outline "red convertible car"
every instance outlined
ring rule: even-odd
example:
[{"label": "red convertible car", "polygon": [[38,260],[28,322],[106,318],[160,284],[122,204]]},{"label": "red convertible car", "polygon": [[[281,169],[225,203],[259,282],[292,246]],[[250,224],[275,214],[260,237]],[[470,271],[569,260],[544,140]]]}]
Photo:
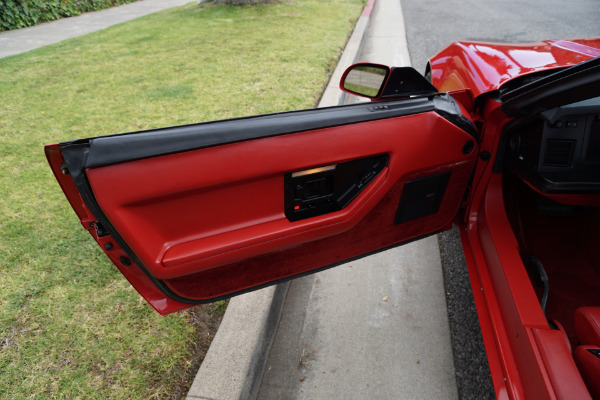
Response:
[{"label": "red convertible car", "polygon": [[600,399],[600,268],[597,260],[600,217],[600,43],[598,39],[554,40],[524,45],[456,42],[430,60],[425,78],[410,68],[391,68],[374,64],[357,64],[348,69],[341,82],[342,90],[372,98],[372,102],[227,120],[77,140],[46,146],[46,154],[55,175],[82,224],[139,293],[162,315],[320,270],[458,226],[461,237],[496,396],[501,399]]}]

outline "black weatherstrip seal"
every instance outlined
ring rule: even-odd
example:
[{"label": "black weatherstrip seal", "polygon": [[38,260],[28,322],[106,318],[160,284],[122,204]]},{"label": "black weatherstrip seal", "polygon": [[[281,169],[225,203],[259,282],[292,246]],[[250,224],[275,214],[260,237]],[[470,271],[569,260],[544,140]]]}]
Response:
[{"label": "black weatherstrip seal", "polygon": [[559,70],[559,71],[505,93],[501,94],[501,108],[507,115],[515,117],[527,116],[567,104],[573,103],[598,96],[600,89],[600,56],[569,68]]},{"label": "black weatherstrip seal", "polygon": [[156,286],[160,290],[168,297],[184,303],[190,303],[190,301],[179,296],[172,292],[163,282],[152,275],[133,251],[114,228],[100,207],[95,198],[92,191],[83,166],[90,150],[87,143],[76,143],[72,142],[65,145],[61,144],[61,148],[69,173],[73,180],[84,202],[103,227],[109,232],[113,239],[141,269],[145,274]]},{"label": "black weatherstrip seal", "polygon": [[[255,139],[281,135],[342,125],[390,118],[431,111],[442,111],[445,118],[449,118],[453,113],[455,121],[459,118],[461,111],[448,113],[448,109],[455,109],[454,101],[449,95],[438,95],[429,97],[421,97],[402,100],[368,103],[280,113],[156,129],[85,139],[89,146],[89,153],[84,163],[84,168],[92,168],[197,149]],[[64,146],[81,141],[60,143]]]},{"label": "black weatherstrip seal", "polygon": [[[456,124],[463,118],[453,98],[445,93],[430,96],[372,103],[366,103],[272,114],[142,131],[65,142],[59,143],[70,174],[74,181],[86,205],[102,225],[119,245],[166,296],[179,302],[191,304],[201,304],[243,293],[293,278],[293,277],[217,298],[197,300],[184,298],[176,294],[161,281],[151,274],[115,229],[100,207],[93,193],[85,172],[87,168],[98,167],[225,144],[356,123],[385,119],[433,111],[472,134],[473,132],[466,129],[464,123]],[[301,275],[312,273],[329,268],[334,264]]]}]

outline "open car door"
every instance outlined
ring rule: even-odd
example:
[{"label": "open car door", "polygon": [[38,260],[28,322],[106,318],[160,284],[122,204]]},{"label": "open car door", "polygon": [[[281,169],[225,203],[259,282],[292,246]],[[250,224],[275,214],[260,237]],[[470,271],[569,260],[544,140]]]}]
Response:
[{"label": "open car door", "polygon": [[46,146],[46,153],[55,175],[80,220],[115,265],[156,310],[162,314],[261,287],[329,267],[449,228],[458,211],[478,157],[476,131],[466,120],[454,98],[444,93],[430,96],[292,112],[173,127],[72,141]]}]

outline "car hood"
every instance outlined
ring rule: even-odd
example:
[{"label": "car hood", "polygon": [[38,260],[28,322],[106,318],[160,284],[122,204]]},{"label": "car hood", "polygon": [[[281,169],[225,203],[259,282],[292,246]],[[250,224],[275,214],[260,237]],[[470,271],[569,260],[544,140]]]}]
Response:
[{"label": "car hood", "polygon": [[441,91],[449,91],[467,89],[471,89],[475,97],[498,89],[507,82],[521,76],[542,71],[572,66],[591,59],[600,56],[600,38],[587,38],[589,39],[551,40],[525,44],[508,44],[462,41],[453,43],[435,56],[430,61],[432,83]]}]

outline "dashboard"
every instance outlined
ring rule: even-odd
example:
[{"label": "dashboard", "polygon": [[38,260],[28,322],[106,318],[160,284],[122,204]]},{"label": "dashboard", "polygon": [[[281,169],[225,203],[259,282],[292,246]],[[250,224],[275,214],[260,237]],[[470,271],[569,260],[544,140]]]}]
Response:
[{"label": "dashboard", "polygon": [[541,112],[536,119],[513,128],[508,135],[507,152],[508,167],[539,192],[551,194],[553,193],[594,194],[600,193],[600,97],[590,99]]}]

